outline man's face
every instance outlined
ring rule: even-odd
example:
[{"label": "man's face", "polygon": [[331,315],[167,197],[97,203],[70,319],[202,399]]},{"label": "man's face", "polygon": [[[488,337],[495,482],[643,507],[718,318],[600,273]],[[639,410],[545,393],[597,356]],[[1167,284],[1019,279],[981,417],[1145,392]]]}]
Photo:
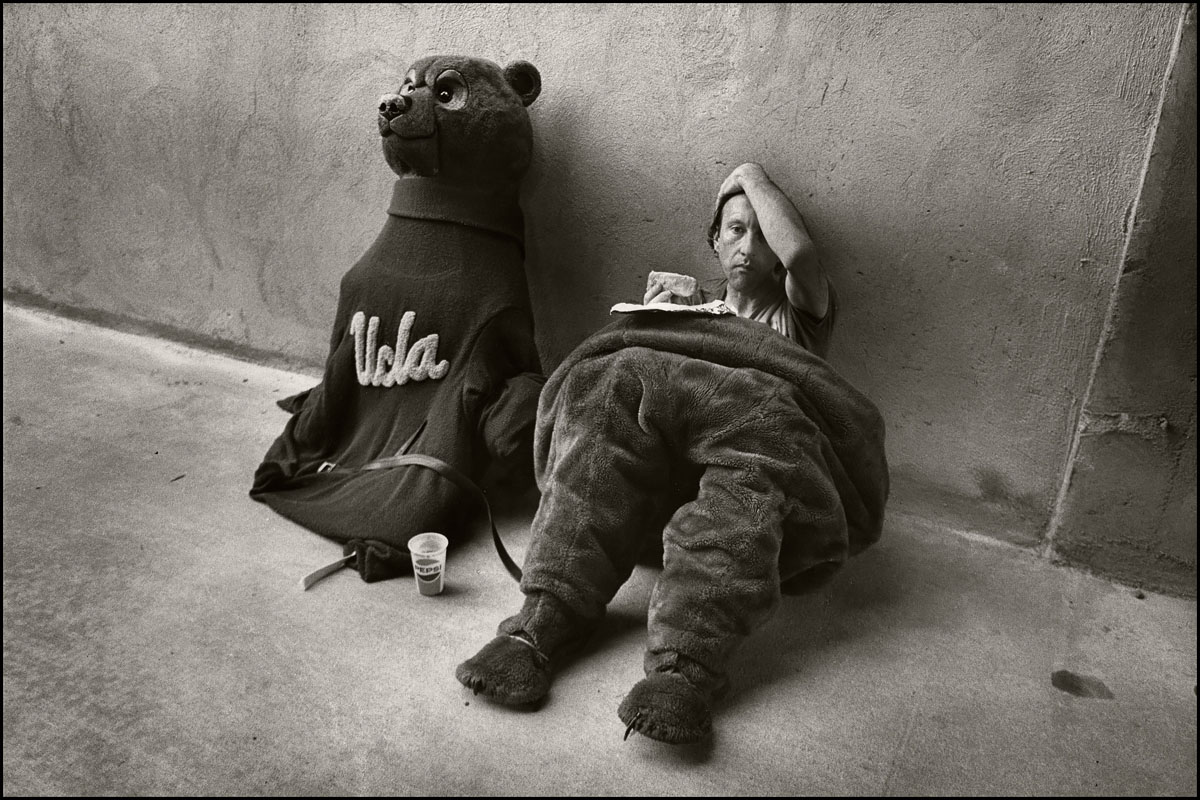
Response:
[{"label": "man's face", "polygon": [[738,194],[728,199],[723,207],[721,221],[714,247],[730,287],[742,294],[758,294],[769,288],[773,291],[779,280],[779,259],[766,241],[759,226],[756,213],[745,194]]}]

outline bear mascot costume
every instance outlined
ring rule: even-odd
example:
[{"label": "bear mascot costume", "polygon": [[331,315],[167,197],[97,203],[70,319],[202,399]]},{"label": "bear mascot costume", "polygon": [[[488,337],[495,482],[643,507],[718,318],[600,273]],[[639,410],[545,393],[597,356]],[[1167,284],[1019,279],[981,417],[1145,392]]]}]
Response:
[{"label": "bear mascot costume", "polygon": [[343,558],[309,578],[313,581],[343,566],[353,567],[367,583],[411,572],[407,541],[419,532],[440,531],[455,541],[479,514],[477,481],[494,481],[514,492],[532,485],[532,443],[538,397],[543,384],[523,263],[523,223],[517,187],[531,160],[532,134],[527,108],[540,94],[541,78],[534,65],[518,60],[503,69],[489,60],[458,56],[428,56],[413,63],[397,92],[380,98],[378,124],[386,163],[398,174],[383,229],[368,250],[342,278],[328,356],[320,384],[278,404],[292,415],[256,470],[250,496],[305,527],[343,544]]}]

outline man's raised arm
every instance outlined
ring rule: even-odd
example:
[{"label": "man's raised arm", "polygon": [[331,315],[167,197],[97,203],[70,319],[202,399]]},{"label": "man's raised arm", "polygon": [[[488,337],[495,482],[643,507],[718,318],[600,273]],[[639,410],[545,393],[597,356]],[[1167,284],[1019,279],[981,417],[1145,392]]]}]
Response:
[{"label": "man's raised arm", "polygon": [[827,312],[829,295],[828,284],[819,256],[801,215],[789,198],[778,188],[759,164],[750,162],[739,166],[727,177],[718,193],[718,204],[727,196],[741,191],[745,193],[757,216],[763,235],[787,272],[786,291],[790,303],[818,318],[823,318]]}]

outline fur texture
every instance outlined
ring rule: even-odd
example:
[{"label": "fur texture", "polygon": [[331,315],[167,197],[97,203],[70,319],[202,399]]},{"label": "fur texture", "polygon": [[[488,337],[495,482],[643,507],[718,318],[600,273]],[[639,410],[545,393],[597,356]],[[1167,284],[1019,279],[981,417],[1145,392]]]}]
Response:
[{"label": "fur texture", "polygon": [[712,718],[709,699],[678,674],[653,672],[637,683],[618,707],[618,716],[627,726],[627,733],[636,731],[650,738],[672,744],[685,744],[699,741],[711,734]]},{"label": "fur texture", "polygon": [[418,59],[408,70],[398,92],[380,97],[379,129],[385,158],[394,171],[402,177],[418,175],[473,185],[517,182],[529,166],[532,149],[531,125],[526,108],[540,95],[540,76],[534,65],[518,60],[502,69],[491,60],[458,55],[435,55]]},{"label": "fur texture", "polygon": [[455,676],[463,685],[504,705],[524,705],[534,703],[544,698],[550,687],[548,658],[531,644],[510,635],[498,635],[475,656],[459,665]]},{"label": "fur texture", "polygon": [[[714,683],[722,681],[731,650],[777,608],[782,584],[799,584],[810,570],[824,581],[850,556],[878,540],[888,489],[883,420],[872,403],[819,358],[761,324],[738,318],[673,314],[625,317],[585,341],[555,371],[541,394],[535,438],[535,466],[542,499],[535,517],[521,590],[527,595],[523,609],[500,625],[502,631],[524,631],[536,641],[555,641],[594,626],[646,547],[662,541],[664,567],[651,595],[645,668],[648,675],[688,662],[699,665]],[[678,685],[655,678],[632,693],[621,714],[627,725],[671,741],[688,740],[704,727],[700,706]]]}]

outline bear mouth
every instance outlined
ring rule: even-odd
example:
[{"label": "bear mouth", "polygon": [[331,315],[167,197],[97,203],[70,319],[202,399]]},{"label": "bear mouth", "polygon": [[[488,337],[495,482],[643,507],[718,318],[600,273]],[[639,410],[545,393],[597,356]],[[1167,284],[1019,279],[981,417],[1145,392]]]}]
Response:
[{"label": "bear mouth", "polygon": [[405,125],[406,120],[401,117],[390,119],[381,114],[376,118],[380,134],[384,139],[393,135],[406,140],[418,140],[433,137],[436,133],[436,127],[432,124],[415,129],[410,125]]}]

